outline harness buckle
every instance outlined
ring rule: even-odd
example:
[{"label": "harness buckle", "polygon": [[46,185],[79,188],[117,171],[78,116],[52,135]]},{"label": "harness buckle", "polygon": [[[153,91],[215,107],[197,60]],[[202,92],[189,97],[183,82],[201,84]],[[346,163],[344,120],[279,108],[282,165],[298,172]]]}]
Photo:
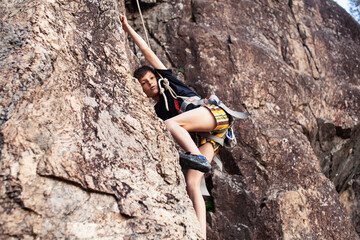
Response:
[{"label": "harness buckle", "polygon": [[221,103],[220,99],[215,95],[211,95],[208,99],[208,103],[211,104],[213,104],[219,106]]}]

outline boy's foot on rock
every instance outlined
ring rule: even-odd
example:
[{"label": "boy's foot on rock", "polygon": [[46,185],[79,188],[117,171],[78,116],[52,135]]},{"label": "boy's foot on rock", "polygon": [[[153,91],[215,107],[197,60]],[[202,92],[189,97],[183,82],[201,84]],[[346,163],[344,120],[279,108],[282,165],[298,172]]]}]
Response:
[{"label": "boy's foot on rock", "polygon": [[184,153],[180,153],[180,164],[183,169],[194,169],[203,172],[209,172],[211,169],[211,165],[207,159],[204,156],[200,155],[193,155],[189,153],[183,154]]}]

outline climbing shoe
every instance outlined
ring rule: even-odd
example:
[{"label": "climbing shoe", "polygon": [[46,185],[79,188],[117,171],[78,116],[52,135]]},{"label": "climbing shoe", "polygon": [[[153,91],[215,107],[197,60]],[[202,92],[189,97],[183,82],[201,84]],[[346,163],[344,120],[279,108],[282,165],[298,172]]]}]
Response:
[{"label": "climbing shoe", "polygon": [[200,155],[193,155],[189,153],[184,153],[186,154],[180,153],[180,164],[183,169],[194,169],[203,172],[208,172],[211,170],[211,166],[207,159],[204,156]]}]

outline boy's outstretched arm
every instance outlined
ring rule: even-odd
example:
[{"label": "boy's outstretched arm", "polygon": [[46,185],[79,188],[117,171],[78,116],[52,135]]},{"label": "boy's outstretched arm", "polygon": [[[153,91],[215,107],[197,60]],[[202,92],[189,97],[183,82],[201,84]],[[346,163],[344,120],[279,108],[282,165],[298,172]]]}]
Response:
[{"label": "boy's outstretched arm", "polygon": [[128,33],[134,41],[135,43],[139,48],[147,60],[153,68],[158,69],[166,69],[165,65],[164,65],[151,49],[140,35],[136,33],[134,29],[129,25],[125,16],[121,14],[119,14],[120,20],[122,24],[124,31]]}]

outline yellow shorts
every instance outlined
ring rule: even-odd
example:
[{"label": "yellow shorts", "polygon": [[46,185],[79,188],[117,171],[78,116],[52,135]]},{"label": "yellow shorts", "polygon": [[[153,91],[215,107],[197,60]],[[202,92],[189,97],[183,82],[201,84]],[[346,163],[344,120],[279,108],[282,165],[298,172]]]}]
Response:
[{"label": "yellow shorts", "polygon": [[[228,116],[226,112],[221,108],[216,105],[212,105],[208,104],[208,105],[203,106],[209,109],[214,116],[216,120],[216,127],[213,131],[218,130],[225,129],[229,127],[229,123],[230,121]],[[219,150],[221,145],[220,144],[208,139],[204,138],[205,137],[200,137],[200,145],[202,145],[206,143],[207,142],[211,142],[213,146],[215,155]],[[210,132],[211,135],[221,138],[225,138],[226,131],[223,131],[225,132],[219,133]]]}]

